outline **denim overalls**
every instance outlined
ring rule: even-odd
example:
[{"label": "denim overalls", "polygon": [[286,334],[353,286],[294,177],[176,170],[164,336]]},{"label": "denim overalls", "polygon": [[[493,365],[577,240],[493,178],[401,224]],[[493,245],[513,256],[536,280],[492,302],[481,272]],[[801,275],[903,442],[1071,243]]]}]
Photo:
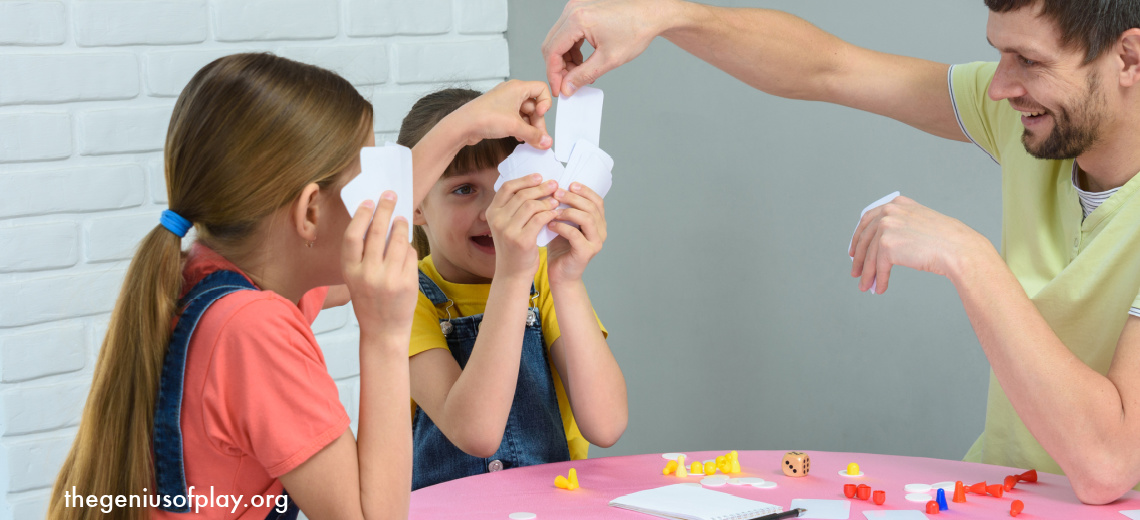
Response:
[{"label": "denim overalls", "polygon": [[[418,406],[413,419],[414,456],[412,490],[458,478],[517,467],[570,460],[569,451],[542,333],[540,316],[537,308],[530,308],[524,334],[516,390],[499,449],[489,459],[468,455],[453,444]],[[450,351],[462,370],[470,358],[483,314],[440,321]],[[421,290],[434,305],[440,305],[451,302],[438,286],[421,271],[419,275]],[[532,283],[532,299],[537,293]]]},{"label": "denim overalls", "polygon": [[[177,513],[191,512],[183,462],[183,447],[180,418],[187,351],[191,337],[200,319],[209,306],[224,296],[240,290],[259,290],[241,274],[233,271],[219,270],[207,276],[191,289],[179,303],[179,307],[183,309],[173,333],[164,359],[154,421],[153,444],[155,471],[156,492],[163,504],[160,509]],[[265,520],[296,520],[299,510],[290,497],[286,512],[280,513],[273,506]],[[165,507],[164,496],[171,499],[171,507]],[[181,507],[173,506],[175,502],[185,504]]]}]

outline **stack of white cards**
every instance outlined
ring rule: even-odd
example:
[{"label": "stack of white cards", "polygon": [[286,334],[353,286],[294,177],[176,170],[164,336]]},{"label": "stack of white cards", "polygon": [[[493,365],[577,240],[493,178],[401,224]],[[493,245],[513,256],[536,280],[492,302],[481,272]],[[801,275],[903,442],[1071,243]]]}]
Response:
[{"label": "stack of white cards", "polygon": [[[603,98],[602,90],[591,87],[582,87],[570,99],[559,95],[553,150],[539,150],[525,143],[519,145],[499,166],[500,177],[494,187],[497,192],[503,183],[535,173],[541,174],[544,180],[556,180],[560,188],[568,189],[571,184],[576,182],[588,187],[604,199],[612,184],[613,159],[599,147],[600,129]],[[544,246],[559,235],[545,227],[538,235],[537,245]],[[560,208],[569,207],[561,204]]]},{"label": "stack of white cards", "polygon": [[408,242],[412,239],[411,224],[413,213],[413,178],[412,155],[410,148],[388,142],[382,147],[363,147],[360,153],[362,171],[359,175],[341,189],[341,197],[350,214],[354,214],[361,203],[368,199],[377,204],[381,195],[386,189],[395,192],[397,196],[396,204],[388,231],[389,235],[396,216],[402,216],[409,221]]}]

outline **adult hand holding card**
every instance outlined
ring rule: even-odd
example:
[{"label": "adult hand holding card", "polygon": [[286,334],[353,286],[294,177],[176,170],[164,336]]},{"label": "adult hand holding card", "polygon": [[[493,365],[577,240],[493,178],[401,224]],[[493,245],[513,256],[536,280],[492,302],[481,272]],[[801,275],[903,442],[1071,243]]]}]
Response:
[{"label": "adult hand holding card", "polygon": [[[413,214],[413,183],[412,156],[410,148],[390,143],[382,147],[363,147],[360,154],[362,171],[359,175],[341,189],[341,197],[350,214],[354,213],[361,203],[366,200],[378,202],[381,194],[387,190],[395,191],[397,197],[393,218],[401,216],[411,222]],[[411,226],[409,226],[407,241],[412,239]],[[391,236],[392,223],[387,230]]]},{"label": "adult hand holding card", "polygon": [[[860,221],[867,212],[890,202],[901,195],[899,191],[896,191],[883,197],[864,208],[860,214]],[[873,294],[877,294],[876,280],[873,279],[870,291]],[[855,231],[853,231],[852,237],[849,242],[849,251],[852,245]],[[858,223],[855,230],[858,231]],[[851,260],[855,260],[853,256]]]}]

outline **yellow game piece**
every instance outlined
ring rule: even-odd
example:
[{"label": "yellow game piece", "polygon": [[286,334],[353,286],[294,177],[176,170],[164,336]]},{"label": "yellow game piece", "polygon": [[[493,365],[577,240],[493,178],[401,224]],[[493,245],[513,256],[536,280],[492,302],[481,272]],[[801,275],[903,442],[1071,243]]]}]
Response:
[{"label": "yellow game piece", "polygon": [[847,474],[852,476],[860,474],[860,469],[858,463],[849,463],[847,467]]},{"label": "yellow game piece", "polygon": [[678,462],[675,460],[671,460],[667,462],[666,467],[662,470],[663,475],[667,475],[675,472],[678,468]]},{"label": "yellow game piece", "polygon": [[716,457],[715,462],[717,467],[724,465],[727,460],[727,458],[725,455],[721,455]]},{"label": "yellow game piece", "polygon": [[734,459],[731,464],[729,473],[739,473],[741,472],[741,468],[738,460],[734,458]]},{"label": "yellow game piece", "polygon": [[691,466],[690,473],[695,474],[699,474],[704,473],[702,465],[700,462],[693,462]]},{"label": "yellow game piece", "polygon": [[681,455],[677,460],[677,467],[675,473],[677,477],[688,477],[688,472],[685,465],[685,456]]},{"label": "yellow game piece", "polygon": [[579,484],[575,468],[571,468],[569,471],[569,488],[567,489],[574,490],[579,488]]},{"label": "yellow game piece", "polygon": [[555,479],[555,486],[560,489],[570,489],[569,487],[570,485],[567,479],[563,475],[558,475]]},{"label": "yellow game piece", "polygon": [[705,475],[715,475],[716,471],[715,463],[711,461],[704,464],[704,471],[703,471]]}]

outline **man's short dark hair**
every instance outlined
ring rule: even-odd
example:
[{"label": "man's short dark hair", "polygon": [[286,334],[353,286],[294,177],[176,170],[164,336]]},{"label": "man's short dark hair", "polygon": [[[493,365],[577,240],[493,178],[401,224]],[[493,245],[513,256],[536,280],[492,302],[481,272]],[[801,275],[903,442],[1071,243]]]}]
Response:
[{"label": "man's short dark hair", "polygon": [[1033,9],[1038,4],[1042,5],[1040,15],[1057,23],[1061,31],[1061,42],[1064,47],[1080,49],[1086,52],[1085,64],[1093,61],[1114,44],[1122,33],[1132,28],[1140,27],[1140,0],[984,0],[986,5],[992,12],[1003,13],[1028,7]]}]

